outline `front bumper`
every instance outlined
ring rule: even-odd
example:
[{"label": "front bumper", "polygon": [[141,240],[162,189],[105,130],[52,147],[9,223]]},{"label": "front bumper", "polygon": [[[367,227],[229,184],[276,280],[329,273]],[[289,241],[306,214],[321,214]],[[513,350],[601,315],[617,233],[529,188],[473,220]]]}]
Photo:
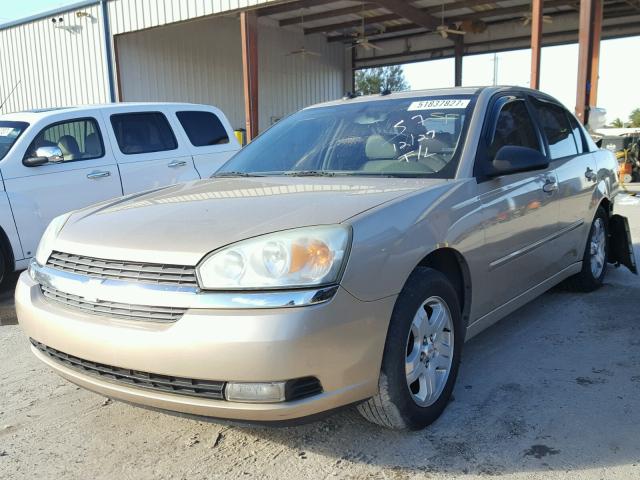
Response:
[{"label": "front bumper", "polygon": [[251,421],[281,421],[303,417],[359,401],[375,394],[388,324],[395,296],[372,302],[361,302],[340,287],[330,302],[310,306],[267,309],[190,309],[175,323],[164,323],[117,320],[104,316],[93,315],[55,304],[45,298],[39,285],[25,271],[20,277],[16,290],[16,308],[19,322],[29,337],[54,349],[92,362],[162,375],[220,381],[257,382],[280,381],[312,376],[320,380],[322,393],[296,401],[276,403],[242,403],[194,397],[143,389],[86,374],[70,368],[33,348],[34,354],[65,378],[83,387],[109,397],[147,406],[192,414]]}]

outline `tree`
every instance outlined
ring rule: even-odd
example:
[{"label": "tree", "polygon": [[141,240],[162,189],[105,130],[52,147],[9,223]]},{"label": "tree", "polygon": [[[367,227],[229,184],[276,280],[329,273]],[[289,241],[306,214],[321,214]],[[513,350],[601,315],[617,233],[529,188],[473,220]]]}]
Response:
[{"label": "tree", "polygon": [[635,108],[631,113],[629,117],[630,125],[630,127],[636,128],[640,128],[640,108]]},{"label": "tree", "polygon": [[401,66],[391,66],[387,67],[380,67],[355,71],[355,84],[356,92],[366,95],[379,93],[384,90],[397,91],[409,90],[409,85],[404,76],[403,70]]},{"label": "tree", "polygon": [[616,118],[611,122],[610,127],[615,128],[623,128],[624,126],[622,121],[620,118]]}]

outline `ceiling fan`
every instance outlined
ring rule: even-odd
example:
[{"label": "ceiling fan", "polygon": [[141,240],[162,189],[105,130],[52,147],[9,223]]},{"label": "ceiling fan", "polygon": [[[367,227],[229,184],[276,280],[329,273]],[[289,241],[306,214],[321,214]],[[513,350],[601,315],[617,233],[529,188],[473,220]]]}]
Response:
[{"label": "ceiling fan", "polygon": [[363,0],[362,4],[361,27],[360,32],[355,33],[355,38],[351,45],[347,48],[355,48],[359,46],[364,48],[366,50],[383,50],[383,48],[371,42],[368,38],[365,29],[365,18],[364,14],[365,4]]},{"label": "ceiling fan", "polygon": [[[523,16],[520,20],[523,26],[528,26],[532,21],[532,13],[528,13]],[[548,15],[543,15],[542,18],[543,23],[553,23],[553,17],[552,17]]]},{"label": "ceiling fan", "polygon": [[449,27],[445,22],[445,5],[443,1],[442,7],[441,24],[436,27],[435,33],[439,34],[443,39],[448,38],[450,34],[459,35],[465,35],[467,32],[459,28],[459,26],[455,29]]},{"label": "ceiling fan", "polygon": [[303,11],[301,8],[300,13],[300,23],[303,33],[303,42],[301,48],[293,50],[286,54],[286,56],[299,56],[305,58],[309,56],[318,57],[322,56],[321,53],[309,50],[305,47],[304,42],[305,37],[304,34],[304,22]]}]

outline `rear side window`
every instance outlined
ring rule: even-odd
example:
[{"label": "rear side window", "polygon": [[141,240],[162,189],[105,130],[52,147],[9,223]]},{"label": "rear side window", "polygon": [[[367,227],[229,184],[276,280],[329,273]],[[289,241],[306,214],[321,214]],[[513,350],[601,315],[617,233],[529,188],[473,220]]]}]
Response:
[{"label": "rear side window", "polygon": [[159,112],[141,112],[137,113],[131,113],[115,114],[110,117],[112,125],[120,151],[126,155],[147,153],[172,150],[177,149],[177,142],[174,134],[165,116]]},{"label": "rear side window", "polygon": [[534,99],[532,103],[537,114],[542,129],[547,139],[549,146],[551,160],[573,155],[578,153],[572,129],[567,115],[563,107],[547,102],[544,102]]},{"label": "rear side window", "polygon": [[225,144],[229,143],[229,139],[227,132],[219,118],[214,113],[203,111],[181,111],[176,114],[192,145],[198,147]]},{"label": "rear side window", "polygon": [[584,138],[580,127],[577,121],[573,115],[567,114],[572,130],[577,149],[579,154],[584,153],[587,149],[585,145]]},{"label": "rear side window", "polygon": [[540,148],[536,132],[524,101],[522,100],[515,100],[507,103],[502,107],[497,118],[493,137],[489,149],[489,159],[492,160],[500,148],[504,146],[520,146],[540,150]]},{"label": "rear side window", "polygon": [[95,159],[104,156],[104,147],[102,137],[98,126],[96,122],[93,118],[85,118],[53,124],[43,129],[32,142],[27,151],[25,157],[31,157],[36,156],[36,151],[42,147],[58,147],[62,153],[63,161],[71,161]]}]

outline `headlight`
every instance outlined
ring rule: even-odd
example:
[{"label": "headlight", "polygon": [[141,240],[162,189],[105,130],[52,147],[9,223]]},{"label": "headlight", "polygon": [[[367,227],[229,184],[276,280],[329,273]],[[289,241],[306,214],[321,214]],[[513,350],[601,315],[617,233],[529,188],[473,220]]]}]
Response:
[{"label": "headlight", "polygon": [[274,233],[239,242],[215,252],[208,256],[198,267],[198,275],[201,287],[205,289],[248,289],[290,287],[301,287],[328,284],[336,282],[344,264],[349,243],[350,231],[347,227],[337,225],[302,228]]},{"label": "headlight", "polygon": [[70,212],[54,218],[49,224],[41,238],[35,256],[37,262],[41,265],[45,265],[52,251],[53,243],[56,238],[70,216],[72,212]]}]

